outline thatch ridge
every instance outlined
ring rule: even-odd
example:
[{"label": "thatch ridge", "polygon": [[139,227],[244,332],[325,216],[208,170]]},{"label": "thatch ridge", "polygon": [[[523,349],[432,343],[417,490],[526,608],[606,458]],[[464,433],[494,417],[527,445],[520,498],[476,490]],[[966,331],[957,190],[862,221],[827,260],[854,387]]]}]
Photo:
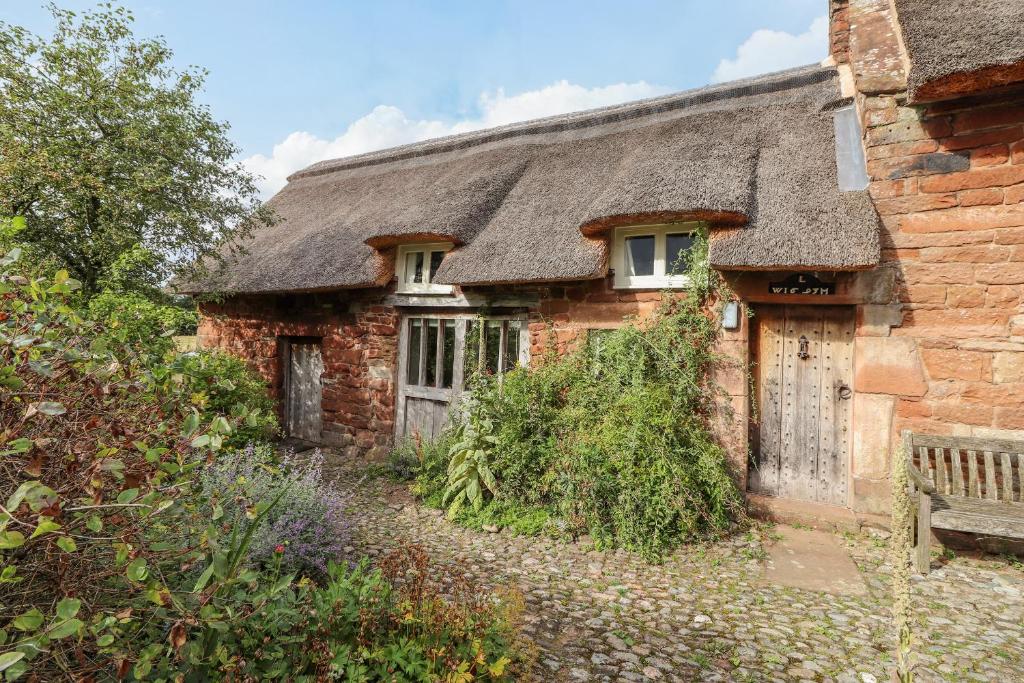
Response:
[{"label": "thatch ridge", "polygon": [[719,101],[769,93],[828,81],[834,76],[829,70],[809,65],[764,75],[621,104],[509,124],[489,129],[458,134],[337,159],[320,161],[289,176],[289,181],[299,178],[393,162],[446,152],[464,150],[475,146],[521,137],[568,131],[621,122]]}]

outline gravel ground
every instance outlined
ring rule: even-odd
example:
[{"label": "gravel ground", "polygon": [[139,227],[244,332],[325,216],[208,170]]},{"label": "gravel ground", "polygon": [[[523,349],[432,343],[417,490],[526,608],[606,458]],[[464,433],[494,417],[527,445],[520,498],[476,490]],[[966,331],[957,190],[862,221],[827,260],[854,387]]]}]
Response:
[{"label": "gravel ground", "polygon": [[[355,530],[354,553],[376,556],[405,541],[425,547],[440,570],[460,573],[485,588],[511,584],[523,593],[526,605],[522,630],[537,649],[536,679],[547,681],[826,681],[866,683],[889,680],[893,636],[888,594],[889,568],[884,539],[849,535],[842,539],[870,588],[866,596],[837,595],[766,584],[763,578],[765,545],[774,541],[770,526],[718,543],[682,549],[660,565],[651,565],[625,551],[594,551],[588,545],[467,530],[448,522],[441,513],[414,503],[403,486],[373,475],[361,463],[330,454],[327,461],[338,488],[350,494]],[[1000,559],[982,560],[957,557],[914,584],[919,681],[1024,681],[1024,571]]]}]

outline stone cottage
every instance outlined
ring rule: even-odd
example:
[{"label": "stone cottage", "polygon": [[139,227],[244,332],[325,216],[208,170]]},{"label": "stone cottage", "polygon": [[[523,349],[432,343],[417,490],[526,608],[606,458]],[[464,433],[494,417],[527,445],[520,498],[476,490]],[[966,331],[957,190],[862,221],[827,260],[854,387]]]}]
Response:
[{"label": "stone cottage", "polygon": [[544,119],[315,164],[295,174],[271,201],[281,222],[256,233],[215,279],[188,288],[226,293],[219,303],[202,303],[201,342],[245,356],[272,384],[291,435],[373,457],[413,433],[433,435],[446,423],[448,406],[463,386],[467,358],[482,358],[493,373],[531,362],[552,332],[561,347],[655,309],[663,291],[688,285],[673,266],[698,226],[710,230],[710,265],[721,272],[738,297],[723,319],[722,349],[752,370],[752,382],[739,370],[719,378],[731,397],[736,419],[724,440],[753,505],[771,512],[800,508],[822,518],[863,520],[888,513],[889,454],[901,429],[940,434],[1024,438],[1024,3],[993,0],[831,0],[831,56],[822,64],[614,107]]}]

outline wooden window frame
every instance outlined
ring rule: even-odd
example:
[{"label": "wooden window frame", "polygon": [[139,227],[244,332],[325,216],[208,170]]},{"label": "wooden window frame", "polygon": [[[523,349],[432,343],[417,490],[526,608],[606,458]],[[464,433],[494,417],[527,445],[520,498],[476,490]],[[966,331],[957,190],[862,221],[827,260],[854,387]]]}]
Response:
[{"label": "wooden window frame", "polygon": [[[442,252],[446,254],[453,248],[454,244],[446,242],[426,243],[398,245],[396,255],[396,264],[397,292],[403,294],[451,294],[454,286],[446,284],[437,284],[430,282],[430,252]],[[424,283],[414,283],[406,282],[406,264],[408,255],[422,252],[424,256]]]},{"label": "wooden window frame", "polygon": [[[466,336],[469,324],[475,321],[484,324],[488,321],[498,321],[502,322],[499,350],[499,373],[504,364],[510,322],[520,322],[518,353],[515,366],[526,366],[529,362],[529,333],[527,317],[516,315],[501,315],[482,317],[474,315],[446,314],[425,312],[407,314],[402,318],[401,341],[399,352],[398,375],[406,393],[427,398],[446,398],[453,392],[457,393],[465,390],[465,379],[473,370],[456,362],[465,352]],[[427,338],[426,328],[430,319],[439,320],[436,376],[434,386],[425,385]],[[412,320],[422,320],[419,354],[420,362],[416,385],[408,382],[408,364],[410,360],[408,348]],[[452,387],[443,387],[443,329],[450,324],[454,326],[455,334]],[[482,359],[485,352],[485,340],[482,334],[477,359]]]},{"label": "wooden window frame", "polygon": [[[614,289],[647,289],[686,288],[691,284],[687,275],[667,275],[667,234],[693,234],[700,228],[700,223],[678,223],[626,227],[615,229],[612,240],[612,266],[614,273]],[[654,271],[652,275],[640,276],[626,275],[626,238],[650,236],[655,238],[654,261]]]}]

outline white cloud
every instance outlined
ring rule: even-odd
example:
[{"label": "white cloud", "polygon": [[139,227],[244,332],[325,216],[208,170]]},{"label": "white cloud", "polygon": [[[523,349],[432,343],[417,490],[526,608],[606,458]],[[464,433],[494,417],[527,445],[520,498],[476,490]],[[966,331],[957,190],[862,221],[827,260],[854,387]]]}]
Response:
[{"label": "white cloud", "polygon": [[721,59],[712,76],[712,82],[723,82],[798,66],[819,62],[827,56],[828,48],[828,19],[825,15],[815,18],[806,32],[795,35],[780,30],[760,29],[751,34],[738,48],[735,59]]},{"label": "white cloud", "polygon": [[526,120],[620,103],[666,93],[669,89],[642,81],[587,88],[563,80],[540,89],[509,96],[500,88],[493,93],[483,92],[479,99],[479,116],[451,122],[435,120],[409,119],[402,110],[394,106],[380,105],[348,126],[344,133],[332,140],[324,139],[303,131],[293,132],[274,147],[270,156],[257,154],[242,160],[242,164],[250,171],[264,179],[258,184],[264,196],[269,197],[286,183],[287,176],[317,161],[351,155],[423,140]]}]

